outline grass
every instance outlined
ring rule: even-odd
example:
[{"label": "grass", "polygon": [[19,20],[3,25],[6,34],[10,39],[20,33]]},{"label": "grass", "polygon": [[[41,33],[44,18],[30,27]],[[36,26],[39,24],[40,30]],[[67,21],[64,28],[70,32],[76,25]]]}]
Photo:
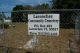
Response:
[{"label": "grass", "polygon": [[[71,39],[74,34],[74,29],[64,29],[60,28],[60,35],[58,36],[37,36],[37,37],[39,41],[37,45],[32,49],[26,49],[22,47],[26,44],[26,42],[32,38],[32,36],[30,36],[27,34],[28,30],[27,32],[28,28],[28,25],[25,23],[12,23],[16,26],[14,27],[10,26],[9,29],[5,29],[5,34],[4,35],[0,37],[0,45],[14,48],[20,48],[26,50],[33,51],[37,51],[39,53],[68,53],[69,51],[68,47],[69,49],[69,39]],[[13,52],[16,53],[21,53],[19,52]]]}]

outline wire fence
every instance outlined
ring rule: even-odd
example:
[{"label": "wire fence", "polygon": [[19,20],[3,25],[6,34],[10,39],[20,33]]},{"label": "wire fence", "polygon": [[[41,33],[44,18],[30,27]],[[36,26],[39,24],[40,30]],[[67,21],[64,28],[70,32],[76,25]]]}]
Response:
[{"label": "wire fence", "polygon": [[[50,10],[22,10],[18,11],[6,12],[0,12],[0,47],[1,45],[0,50],[0,52],[3,53],[79,53],[79,48],[80,44],[79,46],[80,32],[79,34],[80,30],[80,25],[79,27],[80,23],[80,9],[52,9]],[[60,32],[59,36],[45,36],[47,35],[43,36],[37,36],[38,41],[37,45],[33,48],[27,48],[27,47],[26,43],[30,41],[28,40],[31,40],[32,36],[28,35],[28,14],[60,14],[60,24],[59,28],[60,26],[59,34]],[[26,52],[29,50],[31,52]],[[19,48],[21,49],[16,49]]]}]

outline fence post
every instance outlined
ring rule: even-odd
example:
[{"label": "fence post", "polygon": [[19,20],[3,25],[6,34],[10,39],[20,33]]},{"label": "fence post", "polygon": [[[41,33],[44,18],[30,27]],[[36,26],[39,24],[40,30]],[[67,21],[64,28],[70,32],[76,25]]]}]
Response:
[{"label": "fence post", "polygon": [[9,48],[8,47],[4,47],[4,53],[9,53]]}]

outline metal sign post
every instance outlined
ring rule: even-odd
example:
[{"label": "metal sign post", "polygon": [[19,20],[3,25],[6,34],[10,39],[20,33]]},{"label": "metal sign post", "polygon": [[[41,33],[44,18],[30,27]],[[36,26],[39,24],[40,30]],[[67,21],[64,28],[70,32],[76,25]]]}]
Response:
[{"label": "metal sign post", "polygon": [[29,40],[23,47],[26,49],[31,48],[31,49],[35,47],[37,45],[38,41],[37,37],[38,36],[34,35],[33,34],[32,39]]},{"label": "metal sign post", "polygon": [[36,46],[38,42],[37,36],[35,35],[33,35],[32,41],[31,45],[32,43],[32,47]]}]

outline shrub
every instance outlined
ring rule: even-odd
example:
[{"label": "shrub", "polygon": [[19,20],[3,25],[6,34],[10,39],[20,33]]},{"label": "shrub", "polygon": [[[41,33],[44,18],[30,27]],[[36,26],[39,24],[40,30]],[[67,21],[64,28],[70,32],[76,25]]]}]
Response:
[{"label": "shrub", "polygon": [[4,24],[4,27],[5,29],[9,28],[9,24]]}]

